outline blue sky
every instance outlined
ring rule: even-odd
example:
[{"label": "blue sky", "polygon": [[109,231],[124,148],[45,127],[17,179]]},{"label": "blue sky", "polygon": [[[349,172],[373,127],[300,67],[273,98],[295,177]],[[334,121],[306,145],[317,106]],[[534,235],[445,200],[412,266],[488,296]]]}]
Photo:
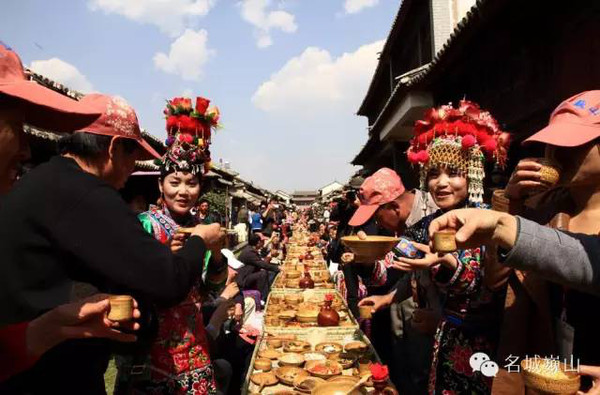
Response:
[{"label": "blue sky", "polygon": [[24,64],[75,89],[120,95],[134,105],[143,128],[162,138],[166,137],[162,112],[165,99],[182,95],[207,97],[220,108],[224,127],[213,140],[213,161],[225,160],[246,179],[273,190],[316,189],[334,180],[345,182],[355,169],[349,163],[367,139],[367,119],[354,115],[369,85],[377,60],[377,52],[381,49],[399,5],[399,0],[118,0],[21,0],[4,2],[0,16],[0,39],[13,47],[21,56]]}]

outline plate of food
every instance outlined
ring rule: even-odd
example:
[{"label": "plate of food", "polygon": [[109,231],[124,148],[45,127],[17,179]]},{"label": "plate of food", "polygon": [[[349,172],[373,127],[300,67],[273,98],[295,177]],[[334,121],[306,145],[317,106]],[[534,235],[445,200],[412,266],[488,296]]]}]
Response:
[{"label": "plate of food", "polygon": [[316,345],[315,350],[319,352],[322,352],[328,354],[332,354],[339,353],[343,351],[343,347],[341,344],[333,342],[324,342]]},{"label": "plate of food", "polygon": [[286,366],[275,369],[274,372],[278,380],[287,385],[293,386],[294,381],[299,377],[307,377],[309,376],[308,372],[301,368],[289,366]]},{"label": "plate of food", "polygon": [[300,340],[294,340],[290,341],[284,342],[284,348],[283,348],[285,352],[301,353],[305,351],[310,351],[311,347],[310,343]]},{"label": "plate of food", "polygon": [[256,373],[250,377],[251,382],[258,386],[259,386],[258,393],[260,393],[265,386],[270,386],[274,385],[278,383],[278,379],[274,373],[270,372],[264,372],[260,373]]},{"label": "plate of food", "polygon": [[341,375],[343,370],[342,366],[337,362],[329,360],[323,361],[313,361],[306,365],[306,370],[312,375],[321,378],[326,379],[330,378],[334,376]]},{"label": "plate of food", "polygon": [[304,358],[306,362],[313,361],[322,361],[327,359],[326,355],[322,353],[309,351],[303,354]]},{"label": "plate of food", "polygon": [[317,377],[312,377],[299,377],[295,379],[293,384],[295,389],[301,392],[310,394],[318,384],[326,382],[325,380]]},{"label": "plate of food", "polygon": [[289,352],[291,353],[286,353],[280,356],[278,360],[280,366],[294,366],[298,367],[304,364],[305,360],[304,356],[301,354],[293,352]]},{"label": "plate of food", "polygon": [[343,369],[348,369],[354,366],[358,358],[355,354],[346,352],[347,353],[342,353],[337,357],[336,362],[340,363]]},{"label": "plate of food", "polygon": [[282,354],[282,353],[274,349],[269,348],[265,348],[265,349],[259,351],[258,355],[260,358],[264,358],[272,360],[278,359]]},{"label": "plate of food", "polygon": [[365,343],[361,341],[354,341],[347,343],[344,347],[344,351],[359,354],[365,353],[368,349],[368,345]]}]

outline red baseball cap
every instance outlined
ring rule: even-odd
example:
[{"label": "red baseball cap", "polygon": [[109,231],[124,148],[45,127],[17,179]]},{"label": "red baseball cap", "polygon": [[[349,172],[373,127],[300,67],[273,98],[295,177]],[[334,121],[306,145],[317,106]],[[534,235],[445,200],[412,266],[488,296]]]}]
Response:
[{"label": "red baseball cap", "polygon": [[88,94],[81,99],[81,103],[89,106],[102,113],[94,122],[79,129],[76,131],[109,136],[113,136],[133,139],[138,142],[147,154],[146,159],[159,158],[161,157],[142,137],[136,113],[132,107],[123,99],[117,96],[112,96],[101,94]]},{"label": "red baseball cap", "polygon": [[4,95],[14,100],[23,110],[25,122],[34,126],[58,132],[70,132],[81,126],[88,124],[100,115],[98,111],[76,100],[54,91],[28,79],[19,56],[9,47],[0,41],[0,96]]},{"label": "red baseball cap", "polygon": [[380,206],[390,202],[394,200],[405,192],[405,188],[400,177],[394,170],[387,168],[382,168],[366,179],[361,186],[358,194],[361,204],[348,223],[351,226],[360,226],[369,220]]},{"label": "red baseball cap", "polygon": [[600,137],[600,90],[593,90],[580,93],[562,102],[552,113],[550,119],[548,126],[539,131],[524,141],[524,143],[533,142],[540,142],[555,146],[566,147],[574,147],[583,145],[599,137]]}]

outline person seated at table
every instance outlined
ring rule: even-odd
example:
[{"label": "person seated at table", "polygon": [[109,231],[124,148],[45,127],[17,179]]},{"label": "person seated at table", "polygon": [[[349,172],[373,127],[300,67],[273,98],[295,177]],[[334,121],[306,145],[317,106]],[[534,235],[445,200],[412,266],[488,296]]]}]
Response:
[{"label": "person seated at table", "polygon": [[279,266],[267,262],[261,258],[259,252],[264,244],[263,238],[256,234],[252,234],[249,239],[248,244],[239,255],[239,259],[245,266],[239,269],[236,281],[242,290],[258,290],[261,294],[261,298],[263,303],[265,302],[270,289],[270,285],[275,276],[279,271]]}]

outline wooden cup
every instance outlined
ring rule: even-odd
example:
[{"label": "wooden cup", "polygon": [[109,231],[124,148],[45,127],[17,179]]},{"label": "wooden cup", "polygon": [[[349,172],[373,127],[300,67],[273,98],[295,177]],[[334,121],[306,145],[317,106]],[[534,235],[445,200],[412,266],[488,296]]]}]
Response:
[{"label": "wooden cup", "polygon": [[434,237],[433,244],[434,248],[437,252],[446,253],[450,253],[456,251],[457,247],[455,237],[456,231],[440,231],[435,233],[434,232]]},{"label": "wooden cup", "polygon": [[112,321],[118,321],[116,322],[127,321],[133,319],[133,311],[134,307],[133,298],[127,295],[121,295],[117,296],[109,296],[110,310],[108,315],[108,319]]},{"label": "wooden cup", "polygon": [[372,317],[372,313],[373,303],[369,303],[358,307],[359,308],[359,312],[360,318],[365,319],[371,319]]}]

